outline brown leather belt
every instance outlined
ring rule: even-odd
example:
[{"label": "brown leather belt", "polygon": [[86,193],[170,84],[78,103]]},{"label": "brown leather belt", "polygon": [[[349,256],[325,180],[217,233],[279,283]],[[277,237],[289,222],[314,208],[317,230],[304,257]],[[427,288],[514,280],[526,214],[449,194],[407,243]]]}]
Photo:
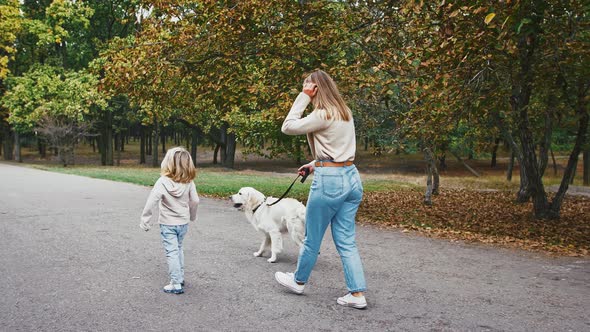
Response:
[{"label": "brown leather belt", "polygon": [[315,163],[315,167],[338,167],[349,166],[353,165],[353,162],[351,161],[342,162],[322,161],[316,161]]}]

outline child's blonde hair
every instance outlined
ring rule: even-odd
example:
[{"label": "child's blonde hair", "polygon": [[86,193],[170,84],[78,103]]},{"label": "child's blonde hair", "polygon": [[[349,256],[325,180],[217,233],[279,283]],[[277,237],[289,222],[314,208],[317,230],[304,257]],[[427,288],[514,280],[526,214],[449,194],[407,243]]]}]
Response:
[{"label": "child's blonde hair", "polygon": [[173,181],[181,183],[189,183],[196,177],[196,169],[193,163],[191,156],[187,150],[182,147],[175,147],[168,150],[161,164],[161,175],[171,178]]}]

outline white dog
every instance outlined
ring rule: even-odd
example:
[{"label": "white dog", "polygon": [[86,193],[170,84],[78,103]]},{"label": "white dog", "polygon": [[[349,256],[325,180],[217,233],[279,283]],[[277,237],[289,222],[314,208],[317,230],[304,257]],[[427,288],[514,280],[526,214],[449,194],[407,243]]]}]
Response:
[{"label": "white dog", "polygon": [[285,198],[275,205],[267,206],[277,200],[277,198],[269,197],[265,197],[262,193],[251,187],[242,187],[237,194],[229,196],[235,207],[243,210],[248,220],[254,228],[264,234],[264,238],[258,251],[252,255],[260,257],[269,246],[271,250],[271,256],[267,261],[273,264],[277,259],[277,255],[283,250],[282,234],[288,232],[291,238],[298,246],[302,245],[305,234],[305,206],[300,202],[291,198]]}]

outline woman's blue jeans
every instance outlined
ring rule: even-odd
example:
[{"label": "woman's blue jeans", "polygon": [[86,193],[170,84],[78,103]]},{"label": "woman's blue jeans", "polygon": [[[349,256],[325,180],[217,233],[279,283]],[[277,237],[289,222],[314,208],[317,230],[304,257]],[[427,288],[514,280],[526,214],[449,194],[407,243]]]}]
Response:
[{"label": "woman's blue jeans", "polygon": [[185,235],[188,229],[188,224],[173,226],[160,224],[161,237],[166,254],[168,266],[168,270],[171,281],[174,284],[179,284],[184,282],[184,257],[182,244]]},{"label": "woman's blue jeans", "polygon": [[362,264],[355,240],[355,217],[363,195],[362,183],[357,168],[353,165],[342,167],[316,167],[314,171],[314,178],[311,186],[307,204],[306,217],[306,235],[303,246],[300,250],[295,279],[298,283],[306,283],[317,260],[321,243],[327,227],[331,224],[332,236],[337,250],[341,258],[347,287],[349,292],[358,292],[366,290],[366,283]]}]

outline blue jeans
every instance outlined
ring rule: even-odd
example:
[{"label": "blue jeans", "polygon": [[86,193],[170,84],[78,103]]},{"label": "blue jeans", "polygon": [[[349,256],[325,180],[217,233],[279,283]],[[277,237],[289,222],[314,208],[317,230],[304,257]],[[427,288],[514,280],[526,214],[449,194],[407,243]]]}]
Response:
[{"label": "blue jeans", "polygon": [[173,226],[160,224],[161,237],[166,254],[168,266],[168,270],[171,281],[174,284],[179,284],[184,282],[184,257],[182,245],[183,240],[188,228],[188,224]]},{"label": "blue jeans", "polygon": [[303,245],[300,250],[295,279],[298,283],[306,283],[316,262],[323,237],[329,224],[331,224],[332,236],[337,250],[341,258],[347,287],[349,292],[358,292],[366,290],[366,285],[363,268],[355,240],[355,217],[363,195],[362,183],[357,168],[353,165],[342,167],[316,167],[314,171],[314,178],[311,186],[307,204],[306,217],[306,236]]}]

